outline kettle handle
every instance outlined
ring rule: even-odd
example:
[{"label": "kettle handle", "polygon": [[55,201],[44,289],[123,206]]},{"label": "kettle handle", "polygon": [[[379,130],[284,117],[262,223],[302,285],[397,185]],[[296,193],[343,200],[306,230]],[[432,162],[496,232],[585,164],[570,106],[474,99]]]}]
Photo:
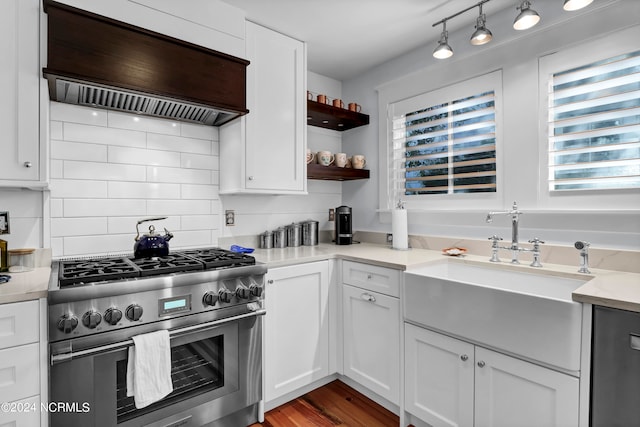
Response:
[{"label": "kettle handle", "polygon": [[151,218],[146,218],[138,221],[136,225],[136,236],[134,240],[134,241],[138,241],[140,236],[139,232],[139,228],[138,228],[140,224],[145,222],[163,220],[168,218],[166,217],[153,217]]}]

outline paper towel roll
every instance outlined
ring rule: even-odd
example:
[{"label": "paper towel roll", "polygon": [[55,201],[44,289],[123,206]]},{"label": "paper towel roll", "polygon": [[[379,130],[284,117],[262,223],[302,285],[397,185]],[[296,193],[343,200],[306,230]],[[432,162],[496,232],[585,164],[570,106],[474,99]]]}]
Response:
[{"label": "paper towel roll", "polygon": [[408,233],[407,210],[403,209],[393,209],[392,212],[392,230],[393,240],[392,247],[395,249],[408,249]]}]

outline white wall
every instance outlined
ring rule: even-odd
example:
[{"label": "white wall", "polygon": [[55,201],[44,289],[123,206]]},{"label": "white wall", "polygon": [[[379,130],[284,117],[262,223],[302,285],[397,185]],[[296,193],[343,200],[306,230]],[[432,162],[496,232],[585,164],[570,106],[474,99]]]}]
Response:
[{"label": "white wall", "polygon": [[[343,97],[358,99],[366,113],[371,115],[371,125],[344,134],[344,145],[363,151],[372,170],[372,179],[365,183],[343,184],[343,202],[354,207],[354,227],[359,230],[390,232],[390,214],[377,212],[387,202],[380,199],[378,178],[385,173],[379,166],[379,144],[386,144],[378,126],[386,117],[386,111],[379,112],[379,105],[389,100],[389,93],[395,93],[398,99],[435,89],[498,69],[503,69],[504,117],[504,162],[502,166],[505,187],[503,200],[494,210],[508,208],[515,199],[526,213],[521,219],[521,241],[536,236],[551,243],[568,244],[578,239],[591,241],[594,247],[640,249],[640,222],[638,218],[640,199],[637,192],[630,194],[632,211],[607,211],[607,205],[592,206],[591,210],[565,209],[551,210],[541,202],[538,180],[540,152],[538,98],[538,57],[583,43],[590,38],[614,37],[612,33],[635,24],[640,13],[640,1],[628,0],[594,2],[589,8],[572,14],[562,11],[560,0],[537,0],[533,6],[542,16],[541,24],[526,32],[516,32],[510,27],[517,12],[511,10],[488,16],[488,24],[495,37],[490,44],[475,48],[468,43],[469,31],[450,33],[449,44],[454,48],[454,56],[447,60],[435,60],[431,55],[436,42],[397,58],[343,84]],[[484,238],[497,233],[508,239],[510,235],[509,221],[497,219],[489,226],[484,221],[485,213],[479,210],[438,211],[437,204],[432,211],[409,211],[409,234],[478,238]],[[412,86],[418,88],[416,93],[401,92]]]}]

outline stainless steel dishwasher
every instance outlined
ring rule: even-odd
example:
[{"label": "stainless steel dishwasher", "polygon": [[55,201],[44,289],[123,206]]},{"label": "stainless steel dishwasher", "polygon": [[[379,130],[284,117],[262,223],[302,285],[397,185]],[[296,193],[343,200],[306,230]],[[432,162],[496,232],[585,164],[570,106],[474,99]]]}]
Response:
[{"label": "stainless steel dishwasher", "polygon": [[591,396],[591,427],[624,427],[640,425],[640,313],[595,306],[594,313]]}]

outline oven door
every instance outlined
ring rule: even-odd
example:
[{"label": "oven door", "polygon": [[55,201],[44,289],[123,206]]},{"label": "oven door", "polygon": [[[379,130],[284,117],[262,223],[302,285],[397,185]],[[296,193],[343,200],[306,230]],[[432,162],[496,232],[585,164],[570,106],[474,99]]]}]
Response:
[{"label": "oven door", "polygon": [[[70,360],[56,363],[51,368],[51,401],[68,403],[66,410],[51,413],[51,423],[53,427],[94,426],[98,427],[165,426],[201,426],[226,417],[228,425],[249,425],[257,420],[257,404],[261,399],[262,362],[260,349],[261,323],[258,314],[230,322],[225,320],[210,322],[210,326],[206,326],[193,331],[193,327],[171,330],[171,348],[173,392],[158,402],[141,409],[136,408],[132,397],[126,397],[126,373],[128,346],[123,346],[113,349],[114,344],[96,348]],[[220,420],[215,425],[227,425]]]}]

